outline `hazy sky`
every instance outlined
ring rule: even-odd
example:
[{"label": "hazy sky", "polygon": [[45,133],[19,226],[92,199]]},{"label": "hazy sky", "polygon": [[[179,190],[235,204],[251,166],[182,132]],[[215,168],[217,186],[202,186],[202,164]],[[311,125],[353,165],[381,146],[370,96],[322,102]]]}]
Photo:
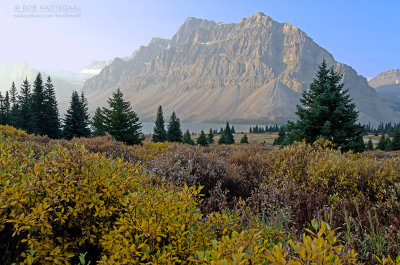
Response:
[{"label": "hazy sky", "polygon": [[[288,22],[302,29],[321,46],[331,52],[337,61],[351,65],[360,74],[370,77],[389,69],[400,68],[400,0],[341,0],[327,1],[321,0],[309,1],[262,0],[258,1],[244,0],[239,1],[179,0],[164,1],[136,0],[1,0],[0,5],[0,64],[9,60],[24,61],[34,65],[74,71],[79,71],[92,61],[108,59],[129,55],[141,45],[146,45],[152,37],[171,38],[187,17],[197,17],[226,23],[239,22],[242,17],[247,17],[259,11],[263,12],[279,22]],[[33,18],[19,17],[33,14],[37,16]],[[65,14],[72,16],[65,18]]]}]

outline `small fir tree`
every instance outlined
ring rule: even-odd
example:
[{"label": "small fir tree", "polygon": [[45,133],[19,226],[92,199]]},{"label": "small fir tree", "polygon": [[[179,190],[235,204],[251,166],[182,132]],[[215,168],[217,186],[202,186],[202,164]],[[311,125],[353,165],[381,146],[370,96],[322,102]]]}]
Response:
[{"label": "small fir tree", "polygon": [[182,142],[182,133],[180,121],[177,117],[174,111],[173,112],[168,123],[167,134],[167,140],[170,142]]},{"label": "small fir tree", "polygon": [[191,138],[191,136],[189,130],[187,130],[183,136],[182,141],[182,143],[191,145],[195,145],[195,143]]},{"label": "small fir tree", "polygon": [[241,139],[240,143],[243,144],[248,144],[248,138],[246,134],[245,133]]},{"label": "small fir tree", "polygon": [[155,122],[154,132],[152,136],[152,142],[163,142],[167,141],[167,133],[165,129],[165,124],[163,115],[163,111],[162,106],[159,106],[157,112],[157,114]]},{"label": "small fir tree", "polygon": [[366,145],[366,150],[372,151],[373,150],[374,150],[373,144],[371,139],[369,139]]},{"label": "small fir tree", "polygon": [[94,115],[91,122],[92,130],[92,136],[96,137],[101,136],[105,136],[107,130],[105,122],[105,118],[102,111],[100,107],[97,107]]},{"label": "small fir tree", "polygon": [[209,144],[208,139],[207,141],[207,137],[203,130],[202,130],[200,134],[196,140],[196,143],[199,145],[204,146],[208,146]]},{"label": "small fir tree", "polygon": [[212,129],[210,127],[209,134],[207,136],[207,140],[209,144],[213,144],[214,142],[214,134]]},{"label": "small fir tree", "polygon": [[273,145],[283,145],[286,137],[285,127],[283,126],[282,125],[279,131],[278,136],[278,137],[274,139]]},{"label": "small fir tree", "polygon": [[71,139],[74,137],[90,137],[90,130],[88,126],[89,123],[87,111],[84,105],[84,100],[79,95],[76,91],[73,91],[71,98],[70,105],[65,116],[63,130],[63,136],[67,139]]},{"label": "small fir tree", "polygon": [[113,93],[111,98],[108,99],[109,108],[104,108],[103,111],[105,119],[105,123],[107,132],[114,138],[118,141],[124,142],[129,145],[137,144],[141,144],[143,140],[143,135],[141,131],[142,126],[136,113],[132,109],[130,102],[124,100],[122,91],[118,88],[117,91]]},{"label": "small fir tree", "polygon": [[220,144],[228,144],[226,145],[234,144],[235,141],[229,125],[229,122],[227,122],[225,130],[223,130],[221,137],[218,142]]}]

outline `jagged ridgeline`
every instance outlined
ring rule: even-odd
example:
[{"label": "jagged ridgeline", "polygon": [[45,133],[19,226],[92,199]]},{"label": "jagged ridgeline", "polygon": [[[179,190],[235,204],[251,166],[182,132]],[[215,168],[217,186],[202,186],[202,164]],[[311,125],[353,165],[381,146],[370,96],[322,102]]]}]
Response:
[{"label": "jagged ridgeline", "polygon": [[268,122],[281,122],[295,118],[295,109],[303,91],[309,88],[319,64],[325,59],[327,64],[343,74],[343,80],[360,112],[360,122],[377,125],[380,121],[398,121],[400,115],[395,114],[396,102],[377,94],[364,77],[358,75],[354,69],[347,65],[336,62],[331,54],[316,43],[300,29],[288,23],[279,23],[262,13],[257,13],[248,18],[244,18],[238,23],[227,24],[188,17],[171,40],[155,38],[147,45],[139,48],[128,61],[116,59],[98,75],[85,82],[84,90],[93,106],[105,104],[107,98],[116,88],[120,88],[133,104],[139,115],[145,120],[154,120],[157,106],[162,105],[167,114],[175,110],[185,122],[225,121],[226,120]]}]

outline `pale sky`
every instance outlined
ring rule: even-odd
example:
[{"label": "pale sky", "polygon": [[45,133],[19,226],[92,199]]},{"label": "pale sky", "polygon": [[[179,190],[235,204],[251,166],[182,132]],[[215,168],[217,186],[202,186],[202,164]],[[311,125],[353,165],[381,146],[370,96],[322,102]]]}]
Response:
[{"label": "pale sky", "polygon": [[[0,3],[0,31],[1,41],[0,64],[10,60],[27,62],[32,65],[74,71],[79,71],[94,60],[102,60],[129,55],[141,45],[146,45],[152,37],[171,38],[187,17],[195,17],[227,23],[238,23],[242,17],[247,17],[260,11],[279,22],[289,22],[304,31],[320,45],[328,50],[337,61],[351,65],[358,73],[368,77],[376,76],[380,72],[395,68],[400,68],[400,0],[376,1],[360,0],[346,1],[342,0],[330,1],[312,0],[294,1],[274,0],[246,1],[175,0],[169,1],[103,0],[3,0]],[[33,14],[38,17],[19,17]],[[65,18],[65,14],[72,16]]]}]

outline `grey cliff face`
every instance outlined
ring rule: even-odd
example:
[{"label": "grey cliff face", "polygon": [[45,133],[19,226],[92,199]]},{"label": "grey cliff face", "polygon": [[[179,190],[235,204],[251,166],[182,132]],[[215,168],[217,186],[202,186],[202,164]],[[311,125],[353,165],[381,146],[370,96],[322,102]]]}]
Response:
[{"label": "grey cliff face", "polygon": [[162,105],[166,113],[175,110],[184,121],[197,122],[234,120],[268,122],[282,122],[295,118],[296,107],[303,91],[308,88],[314,77],[319,64],[325,59],[327,63],[343,74],[343,80],[360,112],[360,121],[374,123],[398,119],[393,109],[397,103],[378,95],[373,88],[369,86],[366,79],[349,66],[336,62],[331,54],[317,44],[301,30],[289,23],[278,23],[262,13],[257,13],[250,17],[242,19],[238,24],[226,24],[192,18],[188,18],[171,40],[153,39],[150,44],[137,50],[128,62],[115,61],[98,75],[86,82],[84,88],[92,105],[104,104],[106,100],[117,87],[121,88],[130,100],[142,119],[149,120],[153,119],[158,105]]}]

